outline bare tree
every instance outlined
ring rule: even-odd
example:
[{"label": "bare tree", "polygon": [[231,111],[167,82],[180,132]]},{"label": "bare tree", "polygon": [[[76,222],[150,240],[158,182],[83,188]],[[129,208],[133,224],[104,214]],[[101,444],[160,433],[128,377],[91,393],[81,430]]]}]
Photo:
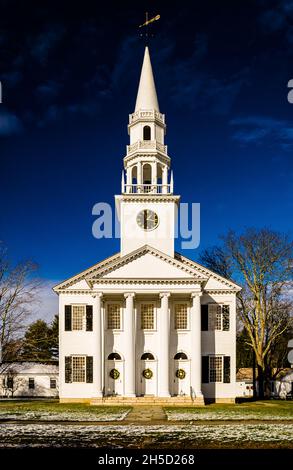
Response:
[{"label": "bare tree", "polygon": [[292,312],[292,295],[293,265],[293,243],[287,236],[268,229],[257,230],[252,228],[246,230],[243,234],[238,236],[232,231],[222,238],[223,246],[217,249],[205,250],[201,256],[201,260],[206,266],[222,275],[229,273],[244,288],[238,295],[238,308],[239,320],[246,330],[248,337],[247,344],[253,349],[258,370],[259,386],[259,398],[264,397],[264,383],[267,377],[271,352],[281,336],[290,328],[292,320],[290,316]]},{"label": "bare tree", "polygon": [[40,283],[33,275],[36,270],[36,265],[30,262],[26,262],[20,263],[15,266],[11,265],[7,257],[6,249],[0,244],[0,362],[5,361],[6,349],[10,342],[18,338],[26,327],[28,318],[32,312],[33,304],[35,304],[37,298],[37,294]]}]

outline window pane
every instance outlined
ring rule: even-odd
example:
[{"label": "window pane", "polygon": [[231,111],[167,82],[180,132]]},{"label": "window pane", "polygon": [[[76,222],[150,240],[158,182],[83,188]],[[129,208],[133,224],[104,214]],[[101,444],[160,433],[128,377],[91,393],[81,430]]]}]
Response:
[{"label": "window pane", "polygon": [[141,307],[141,329],[154,329],[154,305],[152,304],[142,304]]},{"label": "window pane", "polygon": [[221,306],[216,304],[209,304],[208,317],[208,329],[213,331],[214,330],[221,330],[222,328],[221,321],[222,317],[221,312]]},{"label": "window pane", "polygon": [[185,303],[181,304],[175,304],[175,329],[187,329],[187,304]]},{"label": "window pane", "polygon": [[85,306],[73,306],[72,309],[72,330],[83,330],[84,328],[85,308]]},{"label": "window pane", "polygon": [[85,382],[85,357],[77,356],[73,356],[72,359],[72,381],[75,382]]},{"label": "window pane", "polygon": [[209,381],[212,382],[222,382],[222,372],[223,360],[222,356],[210,356],[209,369]]},{"label": "window pane", "polygon": [[120,315],[120,305],[118,304],[108,304],[107,319],[107,323],[108,329],[119,329],[121,328]]}]

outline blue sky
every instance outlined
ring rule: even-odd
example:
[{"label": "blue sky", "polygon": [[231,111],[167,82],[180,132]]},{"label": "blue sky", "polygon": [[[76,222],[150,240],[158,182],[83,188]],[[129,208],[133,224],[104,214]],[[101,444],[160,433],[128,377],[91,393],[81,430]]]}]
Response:
[{"label": "blue sky", "polygon": [[187,250],[184,255],[197,260],[201,249],[217,243],[219,235],[231,228],[240,231],[249,226],[268,227],[284,232],[292,231],[293,137],[293,105],[287,102],[287,82],[293,78],[293,1],[205,1],[203,6],[191,1],[167,6],[160,2],[122,3],[108,1],[106,7],[87,0],[76,6],[68,2],[44,1],[40,6],[27,2],[0,0],[0,77],[3,95],[0,110],[1,205],[0,238],[7,246],[11,260],[34,259],[39,265],[39,274],[45,282],[44,294],[47,316],[55,307],[55,297],[51,305],[46,297],[51,284],[74,274],[119,250],[119,240],[96,240],[92,235],[91,229],[94,218],[91,213],[94,204],[101,201],[113,204],[113,195],[120,192],[122,161],[128,141],[127,128],[128,114],[133,112],[145,42],[139,38],[137,27],[143,20],[145,10],[161,16],[149,45],[161,111],[166,114],[167,128],[166,141],[174,170],[175,192],[181,195],[183,202],[199,202],[201,206],[201,244],[197,250]]}]

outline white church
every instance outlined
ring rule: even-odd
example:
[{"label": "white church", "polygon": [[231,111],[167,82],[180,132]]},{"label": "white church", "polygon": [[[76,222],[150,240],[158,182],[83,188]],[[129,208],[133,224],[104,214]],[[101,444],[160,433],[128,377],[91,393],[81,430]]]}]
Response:
[{"label": "white church", "polygon": [[233,402],[236,395],[236,294],[241,289],[238,285],[174,251],[175,219],[180,197],[174,194],[173,179],[170,169],[170,160],[164,140],[166,131],[165,116],[160,112],[148,48],[146,46],[134,113],[130,114],[128,129],[130,140],[124,160],[121,195],[114,196],[120,223],[120,252],[57,285],[53,290],[59,295],[60,351],[59,393],[61,402],[87,402],[94,404],[122,402],[127,403],[187,403],[202,404],[206,401]]}]

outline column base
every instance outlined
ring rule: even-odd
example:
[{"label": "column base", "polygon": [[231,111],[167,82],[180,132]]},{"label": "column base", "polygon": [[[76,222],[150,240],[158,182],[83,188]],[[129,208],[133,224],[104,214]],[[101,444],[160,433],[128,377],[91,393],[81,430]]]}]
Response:
[{"label": "column base", "polygon": [[168,392],[160,392],[158,396],[163,398],[167,398],[171,397],[170,393]]},{"label": "column base", "polygon": [[138,396],[134,393],[125,393],[124,397],[135,397]]},{"label": "column base", "polygon": [[95,398],[102,398],[103,396],[103,395],[102,391],[98,391],[100,392],[95,392],[95,395],[94,393]]}]

